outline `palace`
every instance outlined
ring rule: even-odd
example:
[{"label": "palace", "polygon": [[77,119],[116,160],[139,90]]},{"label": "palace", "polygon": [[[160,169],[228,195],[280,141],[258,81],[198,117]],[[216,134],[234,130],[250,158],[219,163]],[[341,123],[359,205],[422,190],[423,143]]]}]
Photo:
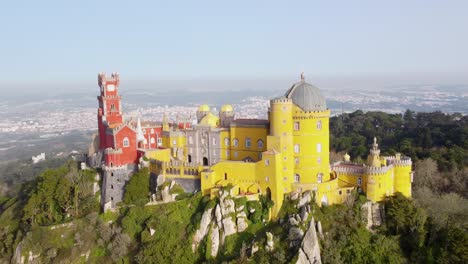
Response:
[{"label": "palace", "polygon": [[160,123],[151,123],[132,120],[124,121],[122,117],[120,97],[118,93],[119,77],[116,73],[109,78],[99,73],[98,81],[101,91],[98,113],[99,137],[99,147],[102,158],[103,179],[102,202],[104,209],[115,207],[122,200],[125,183],[138,166],[149,166],[153,183],[161,184],[167,180],[174,180],[188,192],[200,191],[205,195],[216,196],[221,188],[229,186],[233,196],[245,196],[249,199],[258,199],[258,195],[266,195],[275,202],[270,215],[275,218],[286,196],[313,190],[316,203],[323,205],[343,203],[353,190],[365,194],[370,201],[377,202],[399,191],[407,197],[411,197],[412,170],[411,159],[398,154],[394,156],[380,156],[380,151],[375,137],[366,164],[353,163],[347,153],[341,161],[330,165],[329,158],[329,123],[330,111],[326,106],[326,101],[318,88],[306,82],[303,76],[282,96],[271,100],[267,120],[251,119],[236,119],[232,105],[224,105],[218,113],[214,113],[208,105],[201,105],[196,113],[197,119],[196,124],[177,123],[169,124],[166,118]]}]

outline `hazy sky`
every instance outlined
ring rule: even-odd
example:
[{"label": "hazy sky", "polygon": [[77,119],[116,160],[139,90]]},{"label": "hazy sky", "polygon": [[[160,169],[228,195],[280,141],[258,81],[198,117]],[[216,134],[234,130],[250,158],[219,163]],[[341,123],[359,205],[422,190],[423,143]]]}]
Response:
[{"label": "hazy sky", "polygon": [[125,80],[188,79],[280,79],[298,76],[301,71],[313,76],[361,76],[399,74],[424,76],[424,73],[460,76],[468,75],[468,1],[433,0],[341,1],[115,1],[3,1],[0,6],[0,83],[31,82],[61,82],[91,80],[95,82],[97,71],[118,71]]}]

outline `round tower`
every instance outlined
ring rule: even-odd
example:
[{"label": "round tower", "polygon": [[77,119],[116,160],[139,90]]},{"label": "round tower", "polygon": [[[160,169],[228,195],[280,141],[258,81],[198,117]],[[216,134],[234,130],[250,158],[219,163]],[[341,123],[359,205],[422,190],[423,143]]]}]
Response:
[{"label": "round tower", "polygon": [[229,127],[230,123],[234,120],[234,113],[233,108],[231,105],[227,104],[222,106],[220,111],[219,113],[220,123],[221,127]]},{"label": "round tower", "polygon": [[202,104],[204,105],[200,105],[198,109],[196,114],[197,118],[197,122],[200,123],[204,116],[205,117],[210,111],[210,107],[206,104]]}]

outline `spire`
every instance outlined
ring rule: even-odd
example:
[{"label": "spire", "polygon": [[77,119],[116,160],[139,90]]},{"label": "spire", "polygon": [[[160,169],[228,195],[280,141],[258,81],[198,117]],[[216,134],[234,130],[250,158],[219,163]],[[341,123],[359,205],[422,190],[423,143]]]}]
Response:
[{"label": "spire", "polygon": [[368,165],[371,166],[376,167],[380,167],[380,150],[378,147],[376,136],[375,138],[374,136],[372,148],[368,157]]},{"label": "spire", "polygon": [[140,118],[138,118],[137,121],[137,142],[144,141],[144,139],[145,139],[142,131]]},{"label": "spire", "polygon": [[304,71],[303,73],[302,71],[300,76],[301,80],[301,81],[305,81]]},{"label": "spire", "polygon": [[376,137],[374,137],[373,142],[373,150],[376,151],[378,150],[378,146]]},{"label": "spire", "polygon": [[163,123],[162,130],[165,131],[169,131],[169,126],[166,114],[164,112],[163,117]]}]

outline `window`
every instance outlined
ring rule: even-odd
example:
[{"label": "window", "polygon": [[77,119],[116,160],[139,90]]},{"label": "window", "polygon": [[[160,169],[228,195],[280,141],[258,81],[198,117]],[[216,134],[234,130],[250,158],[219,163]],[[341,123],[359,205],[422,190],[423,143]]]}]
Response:
[{"label": "window", "polygon": [[125,147],[129,147],[130,143],[129,144],[129,140],[126,136],[123,140],[123,146]]},{"label": "window", "polygon": [[146,129],[144,129],[142,130],[143,134],[146,134]]},{"label": "window", "polygon": [[300,151],[300,145],[299,144],[295,144],[294,147],[294,151],[295,153],[299,153]]},{"label": "window", "polygon": [[340,195],[342,195],[342,191],[340,189],[339,194]]},{"label": "window", "polygon": [[212,138],[212,144],[215,145],[217,144],[216,138]]},{"label": "window", "polygon": [[262,153],[259,153],[258,156],[258,160],[261,160],[262,158]]},{"label": "window", "polygon": [[227,173],[224,173],[224,179],[227,180],[228,176],[227,178]]},{"label": "window", "polygon": [[158,146],[162,145],[162,138],[159,138],[158,136],[157,140]]},{"label": "window", "polygon": [[299,174],[295,174],[294,181],[297,182],[295,183],[300,182],[300,175]]},{"label": "window", "polygon": [[234,157],[237,158],[238,156],[238,154],[236,150],[234,153]]},{"label": "window", "polygon": [[294,122],[294,130],[298,131],[299,129],[300,131],[300,123],[298,122]]},{"label": "window", "polygon": [[322,128],[322,121],[320,120],[318,120],[316,124],[317,130],[321,130]]},{"label": "window", "polygon": [[317,153],[320,153],[322,149],[321,143],[318,143],[317,146]]},{"label": "window", "polygon": [[189,144],[193,144],[193,137],[191,136],[189,136]]},{"label": "window", "polygon": [[299,164],[300,160],[297,156],[295,159],[295,164]]},{"label": "window", "polygon": [[115,105],[113,104],[111,104],[111,108],[110,106],[111,111],[115,111]]},{"label": "window", "polygon": [[111,183],[111,189],[114,189],[114,187]]},{"label": "window", "polygon": [[150,133],[153,134],[154,134],[154,130],[155,129],[151,128]]},{"label": "window", "polygon": [[269,159],[265,159],[265,165],[267,165],[267,167],[270,163]]},{"label": "window", "polygon": [[250,148],[251,146],[251,139],[250,138],[246,138],[245,141],[245,146],[246,148]]},{"label": "window", "polygon": [[150,142],[151,144],[155,144],[155,138],[153,137],[151,137]]},{"label": "window", "polygon": [[285,124],[288,122],[286,120],[282,120],[282,123]]},{"label": "window", "polygon": [[263,140],[259,139],[258,141],[257,139],[257,146],[259,149],[263,149],[264,144]]},{"label": "window", "polygon": [[362,178],[360,176],[357,180],[357,185],[360,186],[361,186],[362,182]]},{"label": "window", "polygon": [[269,180],[269,176],[266,176],[265,179],[266,182],[270,181]]},{"label": "window", "polygon": [[230,151],[228,150],[226,150],[226,155],[228,159],[230,155]]},{"label": "window", "polygon": [[225,146],[229,146],[230,144],[230,139],[226,137],[225,139],[224,137],[224,142]]},{"label": "window", "polygon": [[174,139],[172,143],[174,144],[172,145],[176,145],[177,144],[177,140]]},{"label": "window", "polygon": [[234,147],[238,147],[239,142],[237,138],[234,138],[233,141],[233,145]]},{"label": "window", "polygon": [[317,164],[321,164],[321,157],[318,157],[317,160]]},{"label": "window", "polygon": [[318,173],[317,177],[317,181],[318,183],[322,183],[323,177],[323,173]]}]

